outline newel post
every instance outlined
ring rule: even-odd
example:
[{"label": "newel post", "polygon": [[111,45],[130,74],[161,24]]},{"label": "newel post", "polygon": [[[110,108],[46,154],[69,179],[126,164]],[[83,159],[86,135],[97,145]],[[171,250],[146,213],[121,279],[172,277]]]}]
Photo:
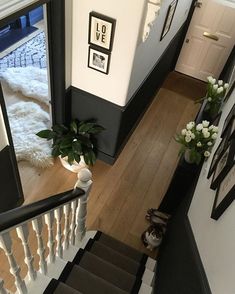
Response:
[{"label": "newel post", "polygon": [[80,199],[79,197],[78,204],[76,214],[75,238],[75,245],[78,245],[81,241],[85,235],[86,231],[86,224],[87,206],[87,202],[90,190],[91,190],[92,182],[92,174],[89,169],[85,168],[82,168],[78,173],[78,179],[75,185],[75,188],[80,188],[85,191],[85,193]]}]

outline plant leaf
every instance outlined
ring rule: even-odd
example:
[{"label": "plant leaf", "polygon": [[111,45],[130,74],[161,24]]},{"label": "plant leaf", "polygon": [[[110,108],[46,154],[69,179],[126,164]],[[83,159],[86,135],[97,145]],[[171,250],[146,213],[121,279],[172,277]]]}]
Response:
[{"label": "plant leaf", "polygon": [[54,131],[59,134],[61,135],[66,132],[68,132],[68,128],[63,125],[55,125],[52,127],[53,131]]},{"label": "plant leaf", "polygon": [[88,131],[88,133],[93,134],[97,134],[105,130],[105,128],[99,125],[96,125]]},{"label": "plant leaf", "polygon": [[70,148],[72,147],[72,142],[71,138],[65,138],[63,139],[62,139],[60,143],[60,147],[61,149]]},{"label": "plant leaf", "polygon": [[78,133],[78,129],[76,121],[75,120],[71,122],[70,126],[70,130],[76,134]]},{"label": "plant leaf", "polygon": [[53,157],[57,157],[61,154],[59,146],[57,145],[58,146],[54,146],[52,150],[52,155]]},{"label": "plant leaf", "polygon": [[82,154],[82,147],[80,142],[78,141],[74,141],[73,143],[72,141],[72,146],[73,152],[78,154]]},{"label": "plant leaf", "polygon": [[36,135],[42,138],[44,138],[48,140],[50,140],[54,138],[56,134],[52,131],[50,130],[43,130],[39,132],[36,134]]},{"label": "plant leaf", "polygon": [[73,164],[74,160],[74,156],[73,152],[69,152],[68,155],[68,162],[71,166]]},{"label": "plant leaf", "polygon": [[78,163],[79,163],[81,159],[79,154],[75,153],[73,154],[74,156],[74,160]]}]

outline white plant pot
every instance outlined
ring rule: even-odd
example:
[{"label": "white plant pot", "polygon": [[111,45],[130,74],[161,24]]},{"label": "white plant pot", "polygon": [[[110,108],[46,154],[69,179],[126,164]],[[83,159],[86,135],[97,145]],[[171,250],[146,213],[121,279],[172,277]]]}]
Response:
[{"label": "white plant pot", "polygon": [[63,166],[64,167],[70,171],[76,173],[78,173],[82,168],[86,168],[87,166],[84,160],[84,158],[85,157],[81,156],[81,159],[79,163],[78,164],[75,160],[74,163],[71,165],[69,164],[67,159],[69,158],[67,157],[61,158],[63,157],[59,156],[61,163]]}]

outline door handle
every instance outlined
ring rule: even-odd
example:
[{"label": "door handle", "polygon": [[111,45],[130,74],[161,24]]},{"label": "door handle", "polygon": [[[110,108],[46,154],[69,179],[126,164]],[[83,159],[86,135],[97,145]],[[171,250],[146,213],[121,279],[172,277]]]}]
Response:
[{"label": "door handle", "polygon": [[214,39],[212,40],[218,41],[219,39],[219,37],[215,35],[208,32],[204,32],[203,35],[205,37],[209,38],[210,39]]}]

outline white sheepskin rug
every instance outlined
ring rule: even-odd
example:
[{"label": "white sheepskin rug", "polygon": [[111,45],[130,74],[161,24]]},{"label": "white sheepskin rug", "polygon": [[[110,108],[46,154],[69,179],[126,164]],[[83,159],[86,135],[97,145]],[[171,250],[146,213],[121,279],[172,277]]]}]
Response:
[{"label": "white sheepskin rug", "polygon": [[51,156],[51,143],[44,139],[38,137],[34,134],[44,129],[48,129],[50,126],[50,121],[49,114],[43,110],[42,110],[40,106],[32,102],[20,102],[15,104],[14,104],[8,108],[8,116],[10,124],[16,155],[18,161],[24,160],[29,161],[32,165],[36,167],[45,168],[53,165],[53,160]]},{"label": "white sheepskin rug", "polygon": [[49,105],[48,88],[47,73],[47,69],[42,69],[35,67],[30,66],[28,67],[23,67],[9,68],[1,74],[1,78],[5,80],[11,89],[15,92],[20,91],[24,95],[32,98]]}]

